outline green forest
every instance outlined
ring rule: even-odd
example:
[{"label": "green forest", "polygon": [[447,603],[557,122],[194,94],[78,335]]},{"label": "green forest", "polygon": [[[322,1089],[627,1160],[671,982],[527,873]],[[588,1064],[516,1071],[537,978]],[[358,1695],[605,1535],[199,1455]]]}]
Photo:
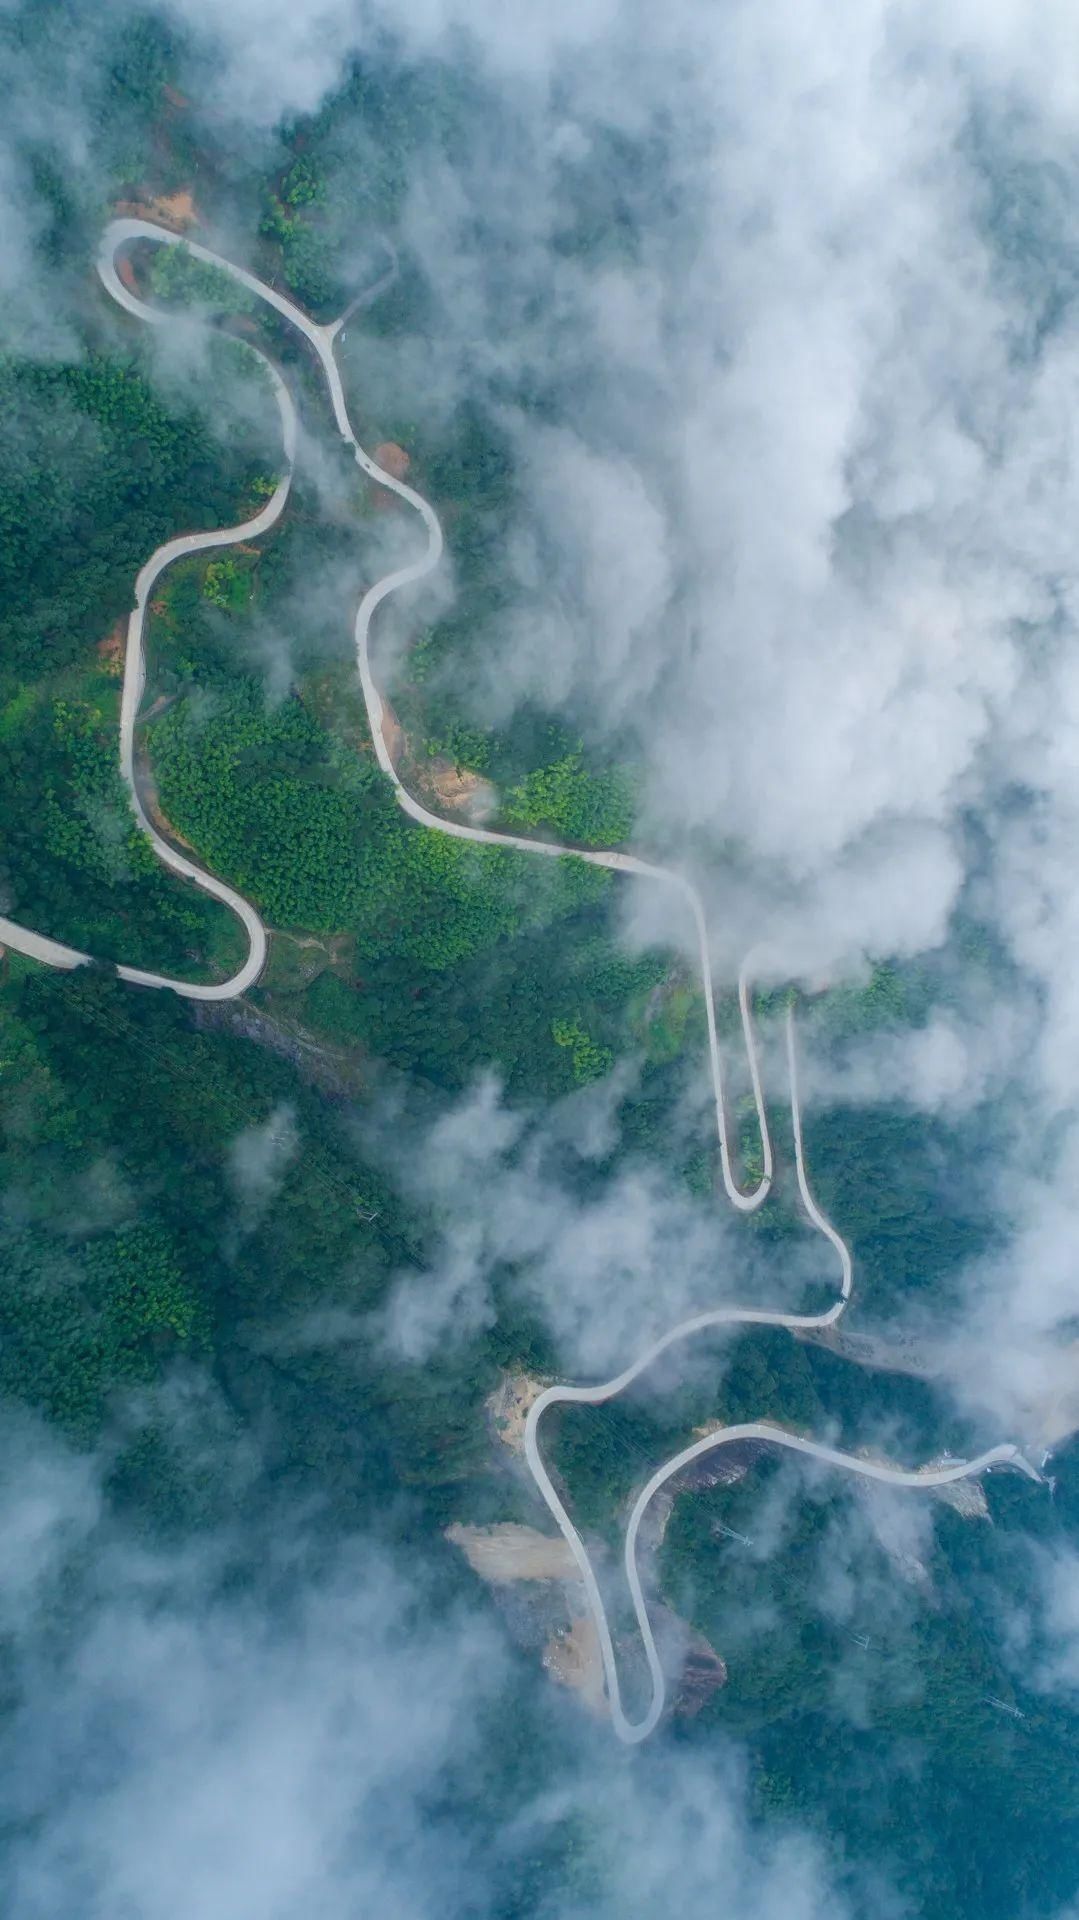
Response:
[{"label": "green forest", "polygon": [[[311,365],[285,331],[180,247],[144,248],[136,268],[149,299],[204,314],[207,334],[189,368],[171,363],[97,285],[93,251],[109,209],[193,188],[203,236],[219,222],[242,237],[248,261],[319,318],[331,318],[396,255],[398,276],[350,321],[341,363],[363,444],[396,441],[444,523],[452,590],[385,655],[405,774],[429,804],[467,775],[497,827],[581,849],[635,845],[643,774],[630,738],[600,739],[587,719],[525,703],[495,725],[479,691],[506,633],[505,539],[518,505],[507,401],[559,418],[554,382],[511,394],[494,383],[439,406],[399,382],[435,312],[434,296],[400,222],[417,153],[449,153],[478,102],[471,81],[433,62],[357,61],[339,91],[241,157],[200,104],[180,33],[144,18],[100,60],[88,163],[73,180],[43,142],[29,157],[45,213],[35,242],[61,330],[58,350],[0,353],[0,908],[14,921],[85,950],[94,963],[62,975],[9,952],[0,957],[0,1393],[102,1464],[108,1514],[148,1549],[303,1511],[323,1543],[361,1531],[425,1555],[446,1601],[499,1614],[441,1534],[450,1521],[545,1520],[493,1437],[484,1401],[509,1370],[554,1377],[560,1358],[523,1254],[490,1258],[488,1307],[415,1363],[387,1344],[385,1320],[402,1283],[428,1284],[446,1250],[438,1197],[408,1174],[433,1130],[491,1076],[515,1135],[490,1177],[552,1175],[584,1214],[618,1189],[660,1187],[697,1245],[721,1211],[703,1004],[687,928],[642,951],[625,944],[621,882],[587,862],[470,844],[416,826],[377,767],[354,673],[351,621],[396,513],[341,457]],[[1075,1736],[1065,1717],[1016,1687],[1002,1631],[976,1603],[980,1591],[1029,1592],[1033,1543],[1075,1534],[1068,1461],[1055,1507],[1002,1478],[990,1487],[991,1524],[935,1508],[923,1587],[869,1613],[822,1604],[831,1560],[857,1535],[853,1583],[870,1599],[897,1587],[895,1567],[848,1492],[758,1456],[737,1482],[680,1487],[655,1566],[664,1601],[724,1656],[729,1684],[661,1736],[692,1753],[733,1736],[745,1754],[755,1815],[797,1818],[861,1860],[884,1860],[919,1914],[1029,1915],[1079,1833]],[[543,1442],[578,1523],[616,1565],[626,1510],[642,1480],[703,1423],[764,1417],[913,1460],[986,1442],[930,1382],[862,1368],[764,1328],[713,1344],[613,1404],[552,1415]],[[1008,1122],[988,1100],[957,1117],[871,1103],[815,1108],[805,1119],[813,1190],[856,1251],[852,1328],[886,1329],[915,1294],[947,1316],[972,1262],[997,1244],[980,1174]],[[154,589],[136,753],[140,788],[162,829],[256,906],[271,933],[267,969],[241,1003],[205,1008],[122,984],[117,961],[211,982],[240,966],[245,936],[228,910],[163,869],[137,825],[118,769],[117,734],[126,627],[139,566],[170,536],[250,518],[281,472],[275,409],[236,337],[266,346],[295,387],[304,431],[290,507],[270,537],[171,567]],[[859,1044],[917,1028],[1006,964],[975,920],[960,919],[931,963],[881,958],[867,979],[799,1000],[803,1045],[837,1070]],[[780,1045],[785,992],[757,1001],[779,1166],[775,1202],[722,1237],[760,1293],[820,1306],[836,1284],[797,1206]],[[496,1804],[548,1778],[565,1732],[536,1660],[512,1669],[519,1716],[488,1729]],[[719,1001],[740,1177],[758,1178],[761,1158],[730,980]],[[584,181],[560,244],[567,258],[633,248],[630,221]],[[0,54],[47,66],[66,10],[50,0],[0,15]],[[531,1864],[571,1894],[587,1880],[572,1833],[556,1823],[548,1858]],[[277,1169],[262,1187],[244,1179],[245,1141]],[[782,1516],[771,1552],[750,1547],[768,1506]],[[505,1919],[551,1910],[507,1891]]]}]

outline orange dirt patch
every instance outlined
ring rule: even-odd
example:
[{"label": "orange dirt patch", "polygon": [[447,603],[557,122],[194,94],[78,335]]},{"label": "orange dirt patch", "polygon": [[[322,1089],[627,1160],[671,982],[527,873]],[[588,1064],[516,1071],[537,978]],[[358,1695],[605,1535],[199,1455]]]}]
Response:
[{"label": "orange dirt patch", "polygon": [[130,292],[138,295],[140,291],[133,264],[128,256],[121,256],[116,263],[117,274],[123,286]]},{"label": "orange dirt patch", "polygon": [[468,769],[459,769],[450,761],[436,759],[431,762],[428,769],[431,784],[437,797],[444,806],[453,809],[465,806],[485,783],[480,775]]},{"label": "orange dirt patch", "polygon": [[199,217],[191,190],[184,189],[170,195],[148,196],[142,199],[117,201],[115,211],[120,216],[151,219],[178,232],[183,232],[198,224]]},{"label": "orange dirt patch", "polygon": [[[387,442],[379,445],[372,456],[376,464],[392,477],[399,480],[404,479],[411,465],[409,455],[397,443]],[[397,504],[397,496],[388,489],[375,483],[372,492],[372,504],[376,511],[384,511]]]},{"label": "orange dirt patch", "polygon": [[109,677],[118,677],[122,676],[126,624],[123,619],[119,619],[106,637],[97,644],[96,653]]},{"label": "orange dirt patch", "polygon": [[463,1552],[474,1570],[487,1582],[501,1585],[521,1581],[574,1580],[579,1575],[570,1547],[561,1535],[545,1535],[533,1528],[514,1522],[504,1522],[478,1527],[455,1522],[445,1530],[445,1537]]},{"label": "orange dirt patch", "polygon": [[396,479],[404,479],[408,472],[411,464],[410,457],[398,443],[386,442],[377,446],[372,457],[376,465]]},{"label": "orange dirt patch", "polygon": [[470,769],[459,769],[452,761],[439,757],[423,762],[420,771],[442,809],[448,812],[461,814],[471,822],[481,824],[492,816],[497,806],[497,791],[490,781]]}]

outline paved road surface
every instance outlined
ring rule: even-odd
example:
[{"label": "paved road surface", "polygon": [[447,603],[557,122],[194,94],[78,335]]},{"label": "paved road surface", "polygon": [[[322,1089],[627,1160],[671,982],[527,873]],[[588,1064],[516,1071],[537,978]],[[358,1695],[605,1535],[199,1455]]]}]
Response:
[{"label": "paved road surface", "polygon": [[576,1560],[598,1631],[612,1721],[617,1735],[628,1745],[647,1739],[663,1714],[667,1686],[656,1647],[637,1562],[637,1537],[645,1512],[660,1489],[694,1460],[740,1440],[763,1441],[893,1486],[924,1490],[979,1474],[993,1464],[1008,1464],[1036,1480],[1042,1479],[1013,1444],[1003,1444],[967,1462],[908,1470],[872,1462],[764,1422],[734,1425],[711,1433],[662,1463],[638,1495],[628,1522],[624,1545],[624,1568],[651,1678],[651,1701],[642,1718],[634,1723],[625,1716],[608,1617],[587,1549],[571,1520],[547,1470],[538,1443],[539,1424],[550,1406],[570,1403],[601,1404],[622,1392],[665,1351],[705,1330],[725,1325],[770,1325],[795,1331],[835,1324],[844,1311],[853,1287],[851,1251],[817,1206],[808,1183],[804,1157],[793,1020],[789,1007],[785,1035],[799,1197],[810,1221],[835,1249],[840,1265],[840,1289],[832,1305],[818,1314],[800,1315],[771,1310],[724,1307],[689,1318],[668,1331],[614,1379],[593,1387],[551,1386],[530,1407],[525,1429],[525,1456],[531,1472]]},{"label": "paved road surface", "polygon": [[[1004,1463],[1041,1479],[1014,1445],[1001,1445],[971,1461],[913,1470],[882,1466],[760,1421],[712,1433],[659,1466],[635,1502],[625,1535],[625,1571],[651,1675],[652,1699],[642,1719],[632,1723],[624,1713],[609,1621],[587,1550],[567,1513],[542,1457],[538,1437],[542,1416],[552,1405],[576,1402],[599,1404],[619,1394],[667,1349],[710,1327],[760,1324],[796,1330],[834,1325],[846,1307],[852,1288],[851,1250],[814,1201],[805,1166],[792,1013],[788,1010],[785,1034],[798,1189],[806,1217],[838,1257],[840,1287],[832,1306],[813,1316],[727,1306],[689,1318],[668,1332],[611,1381],[592,1387],[553,1386],[536,1399],[525,1426],[525,1454],[530,1471],[580,1570],[599,1636],[613,1725],[623,1742],[638,1743],[653,1731],[665,1708],[666,1688],[637,1564],[637,1538],[643,1516],[658,1490],[693,1460],[740,1439],[763,1440],[857,1475],[901,1487],[928,1489]],[[478,844],[509,847],[544,857],[572,857],[663,886],[676,896],[694,926],[706,1013],[709,1056],[722,1176],[730,1203],[740,1212],[753,1212],[766,1201],[772,1184],[774,1161],[751,1014],[748,962],[741,969],[738,986],[741,1021],[762,1148],[762,1174],[748,1191],[738,1187],[731,1158],[705,910],[699,893],[686,875],[620,851],[588,851],[443,819],[419,803],[401,782],[386,743],[383,703],[371,669],[368,638],[374,613],[389,596],[421,582],[440,562],[444,542],[438,517],[422,495],[374,463],[353,435],[333,346],[351,312],[389,285],[397,270],[394,255],[387,273],[333,323],[321,325],[255,276],[195,242],[183,241],[194,256],[222,270],[276,310],[309,342],[325,379],[338,431],[364,473],[415,511],[425,540],[418,557],[375,582],[363,597],[354,623],[357,661],[376,756],[404,812],[425,828]],[[234,999],[255,982],[265,961],[266,932],[257,911],[234,890],[177,852],[156,832],[137,795],[133,764],[134,727],[145,683],[145,614],[153,586],[164,569],[179,557],[261,536],[276,523],[288,498],[296,447],[297,419],[290,393],[271,362],[258,354],[271,379],[282,423],[286,471],[262,513],[239,527],[178,537],[159,548],[139,573],[128,633],[120,731],[120,766],[137,819],[164,863],[228,905],[241,918],[250,940],[246,963],[230,981],[206,987],[123,966],[117,970],[127,980],[202,1000]],[[103,234],[97,269],[108,292],[125,310],[155,325],[175,323],[174,316],[148,305],[121,283],[115,264],[118,251],[136,239],[176,246],[181,237],[144,219],[113,220]],[[0,940],[49,965],[71,969],[90,957],[0,917]]]}]

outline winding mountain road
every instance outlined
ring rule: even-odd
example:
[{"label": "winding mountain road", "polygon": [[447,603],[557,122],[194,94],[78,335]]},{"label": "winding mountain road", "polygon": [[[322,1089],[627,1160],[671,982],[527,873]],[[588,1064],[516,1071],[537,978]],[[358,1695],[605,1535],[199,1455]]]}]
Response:
[{"label": "winding mountain road", "polygon": [[[447,820],[426,808],[403,786],[386,743],[384,706],[372,673],[369,651],[370,622],[382,601],[426,578],[439,563],[444,545],[439,519],[422,495],[375,464],[353,435],[334,347],[348,317],[396,277],[396,255],[387,272],[334,322],[321,325],[255,275],[204,247],[140,217],[112,220],[103,234],[97,265],[105,289],[124,310],[154,325],[175,324],[175,315],[148,305],[122,283],[115,264],[120,250],[135,240],[186,246],[193,256],[225,273],[279,313],[310,344],[324,377],[338,431],[364,473],[415,511],[424,530],[425,546],[417,558],[376,581],[363,596],[354,622],[357,663],[376,757],[404,812],[422,826],[461,840],[555,858],[571,858],[658,884],[674,892],[693,920],[706,1015],[709,1057],[722,1177],[729,1201],[739,1212],[752,1213],[768,1199],[775,1170],[751,1013],[748,962],[741,968],[737,994],[762,1150],[762,1175],[747,1191],[738,1186],[731,1157],[705,910],[700,894],[686,875],[619,851],[590,851]],[[832,1305],[814,1316],[727,1306],[686,1319],[659,1339],[613,1380],[593,1387],[551,1386],[534,1401],[525,1424],[525,1456],[534,1481],[575,1557],[597,1628],[614,1730],[625,1743],[636,1744],[652,1733],[664,1710],[667,1690],[636,1562],[640,1523],[657,1492],[694,1459],[738,1440],[764,1441],[864,1478],[925,1490],[1005,1464],[1041,1480],[1016,1446],[1001,1445],[967,1462],[910,1470],[881,1465],[763,1422],[728,1427],[708,1435],[662,1464],[637,1496],[627,1527],[624,1556],[626,1576],[651,1676],[652,1697],[645,1715],[634,1723],[624,1713],[611,1629],[591,1560],[544,1463],[537,1436],[543,1415],[553,1404],[600,1404],[618,1395],[665,1351],[709,1327],[758,1324],[798,1330],[828,1326],[840,1319],[853,1289],[851,1250],[814,1201],[805,1166],[792,1011],[787,1009],[786,1044],[798,1190],[807,1219],[837,1254],[840,1288]],[[186,858],[159,835],[140,802],[134,775],[134,729],[145,685],[145,622],[151,592],[162,572],[177,559],[264,535],[278,522],[289,495],[297,443],[297,417],[292,397],[276,368],[256,347],[249,346],[268,373],[281,418],[286,471],[260,514],[236,527],[179,536],[158,549],[139,572],[128,629],[121,708],[120,766],[136,818],[164,864],[231,908],[244,925],[250,947],[243,967],[227,981],[207,986],[120,965],[116,971],[126,980],[196,1000],[229,1000],[243,994],[259,976],[266,958],[267,934],[257,910],[232,888]],[[73,969],[90,961],[87,954],[0,917],[0,941],[50,966]]]},{"label": "winding mountain road", "polygon": [[[992,1465],[1010,1465],[1038,1482],[1041,1478],[1014,1444],[1002,1444],[968,1461],[908,1470],[870,1461],[762,1421],[733,1425],[712,1432],[662,1463],[639,1493],[629,1516],[624,1544],[624,1569],[649,1669],[653,1695],[642,1719],[631,1722],[624,1711],[609,1621],[587,1549],[572,1522],[546,1468],[538,1443],[538,1427],[546,1410],[560,1404],[601,1404],[617,1396],[669,1349],[700,1332],[721,1326],[762,1325],[781,1327],[793,1332],[835,1324],[845,1310],[853,1286],[851,1251],[817,1206],[808,1183],[804,1158],[793,1015],[788,1006],[785,1033],[798,1192],[809,1221],[834,1247],[840,1263],[840,1290],[832,1305],[818,1314],[797,1315],[774,1310],[722,1307],[684,1320],[652,1344],[623,1372],[601,1385],[586,1387],[555,1385],[540,1394],[529,1409],[524,1434],[525,1457],[530,1470],[575,1557],[598,1633],[612,1722],[619,1739],[628,1744],[640,1743],[655,1729],[665,1706],[666,1683],[655,1642],[637,1561],[637,1539],[642,1520],[656,1493],[688,1465],[709,1453],[742,1440],[765,1442],[892,1486],[925,1490],[979,1474]],[[749,1018],[744,1010],[744,1029],[750,1044]]]}]

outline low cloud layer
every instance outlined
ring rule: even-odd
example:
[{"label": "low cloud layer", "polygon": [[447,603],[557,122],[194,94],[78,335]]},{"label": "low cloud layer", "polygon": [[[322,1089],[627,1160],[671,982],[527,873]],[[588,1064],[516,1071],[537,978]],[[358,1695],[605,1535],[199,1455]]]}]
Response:
[{"label": "low cloud layer", "polygon": [[[480,1604],[450,1599],[423,1556],[363,1540],[345,1542],[308,1571],[303,1520],[279,1528],[238,1587],[220,1582],[241,1544],[233,1537],[171,1552],[139,1545],[97,1516],[86,1464],[49,1447],[46,1486],[40,1454],[30,1488],[2,1490],[5,1537],[17,1540],[19,1578],[5,1600],[8,1668],[19,1702],[6,1736],[3,1802],[7,1839],[0,1880],[12,1920],[37,1920],[74,1910],[92,1920],[135,1911],[145,1920],[291,1920],[300,1913],[330,1920],[378,1910],[390,1920],[492,1918],[548,1846],[560,1858],[576,1832],[577,1872],[554,1881],[532,1910],[562,1920],[581,1914],[648,1920],[668,1911],[673,1877],[695,1902],[718,1895],[747,1920],[813,1920],[865,1910],[841,1896],[820,1847],[794,1831],[772,1839],[753,1829],[745,1811],[745,1784],[731,1757],[669,1756],[630,1767],[606,1737],[551,1691],[545,1697],[552,1757],[545,1785],[528,1778],[525,1797],[500,1816],[492,1739],[503,1764],[524,1675],[508,1666],[503,1637]],[[65,1619],[71,1579],[78,1581],[79,1608]],[[25,1464],[27,1436],[8,1456]],[[78,1550],[92,1544],[93,1573]]]},{"label": "low cloud layer", "polygon": [[244,1601],[217,1601],[201,1587],[198,1566],[134,1554],[120,1547],[99,1557],[101,1593],[54,1667],[34,1662],[31,1626],[23,1706],[12,1731],[19,1769],[9,1774],[7,1812],[24,1836],[8,1844],[6,1910],[27,1920],[74,1909],[93,1917],[129,1910],[156,1920],[197,1912],[212,1920],[263,1920],[312,1912],[330,1918],[372,1908],[416,1915],[453,1911],[446,1898],[476,1875],[465,1843],[423,1805],[453,1756],[473,1753],[477,1712],[500,1678],[500,1654],[489,1625],[463,1617],[424,1621],[414,1585],[379,1550],[355,1548],[274,1623],[265,1591]]},{"label": "low cloud layer", "polygon": [[833,1280],[836,1256],[814,1234],[785,1245],[782,1273],[755,1249],[743,1223],[718,1215],[714,1204],[696,1201],[643,1158],[592,1188],[579,1179],[594,1159],[594,1131],[601,1107],[619,1091],[616,1086],[575,1095],[547,1116],[527,1116],[506,1106],[497,1080],[485,1078],[431,1130],[396,1134],[396,1149],[411,1141],[399,1164],[413,1195],[431,1210],[437,1227],[436,1254],[424,1271],[401,1278],[379,1323],[392,1351],[411,1361],[423,1360],[442,1347],[466,1342],[494,1321],[499,1284],[516,1303],[532,1309],[552,1336],[567,1374],[599,1377],[620,1370],[634,1355],[683,1317],[724,1303],[746,1305],[759,1298],[796,1307],[801,1286],[809,1279]]},{"label": "low cloud layer", "polygon": [[[279,117],[316,109],[355,51],[429,60],[474,85],[485,108],[451,152],[420,139],[401,228],[434,302],[430,340],[371,345],[372,362],[418,405],[481,395],[516,453],[517,503],[504,557],[511,591],[469,692],[478,718],[504,720],[524,701],[564,710],[642,766],[640,839],[701,873],[720,979],[760,942],[793,974],[857,977],[871,954],[917,955],[942,944],[959,904],[991,927],[1017,977],[936,1015],[925,1031],[875,1039],[805,1074],[811,1102],[892,1103],[950,1116],[1014,1102],[1000,1165],[983,1174],[1009,1237],[972,1270],[962,1331],[941,1354],[963,1407],[1002,1420],[1008,1438],[1067,1433],[1074,1393],[1077,974],[1079,479],[1072,424],[1079,348],[1070,265],[1079,233],[1079,100],[1070,9],[965,0],[948,10],[877,0],[852,17],[825,0],[763,6],[597,0],[515,12],[482,0],[424,0],[410,8],[182,0],[157,15],[194,33],[222,142],[268,152]],[[626,1766],[604,1736],[567,1722],[557,1774],[494,1835],[451,1800],[463,1772],[482,1798],[486,1714],[505,1725],[521,1695],[504,1636],[477,1599],[445,1604],[436,1567],[383,1541],[348,1541],[308,1579],[303,1522],[284,1515],[278,1551],[239,1594],[218,1582],[227,1542],[169,1554],[119,1536],[103,1518],[102,1467],[65,1456],[39,1437],[20,1442],[7,1502],[10,1578],[1,1608],[18,1698],[9,1769],[8,1910],[19,1920],[137,1913],[144,1920],[494,1914],[511,1878],[586,1811],[582,1888],[561,1889],[549,1915],[649,1920],[679,1904],[766,1920],[899,1911],[887,1888],[845,1890],[819,1846],[755,1829],[736,1762],[675,1749]],[[641,1165],[583,1193],[616,1128],[614,1088],[596,1090],[541,1123],[512,1112],[486,1082],[426,1137],[417,1196],[438,1215],[442,1238],[432,1270],[399,1283],[381,1321],[347,1329],[413,1362],[489,1326],[504,1276],[541,1315],[568,1373],[603,1374],[684,1312],[820,1277],[816,1243],[766,1273],[743,1232]],[[72,339],[35,266],[44,218],[19,154],[32,113],[0,148],[0,288],[13,299],[17,338],[55,355]],[[81,192],[94,188],[82,70],[104,70],[124,9],[75,33],[48,95],[28,67],[24,98],[52,110],[59,147]],[[289,1112],[235,1142],[238,1232],[258,1222],[296,1150]],[[1066,1553],[1045,1564],[1042,1683],[1070,1699],[1076,1674],[1076,1565]],[[877,1534],[913,1555],[924,1523],[880,1507]],[[840,1527],[824,1596],[838,1619],[851,1610]],[[173,1421],[204,1433],[197,1387],[170,1390]],[[63,1572],[90,1557],[97,1571],[63,1620]],[[626,907],[638,930],[671,932],[641,895]]]}]

